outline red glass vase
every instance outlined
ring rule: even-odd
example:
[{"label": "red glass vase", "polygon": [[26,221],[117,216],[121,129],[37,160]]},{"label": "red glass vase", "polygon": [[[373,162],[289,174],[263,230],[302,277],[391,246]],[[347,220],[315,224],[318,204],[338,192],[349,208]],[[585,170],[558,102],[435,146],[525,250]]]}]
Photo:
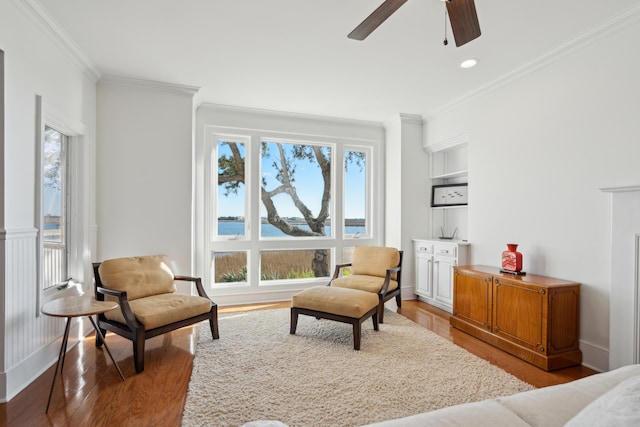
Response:
[{"label": "red glass vase", "polygon": [[508,250],[502,252],[502,269],[507,271],[516,272],[520,272],[522,269],[522,254],[517,251],[517,244],[507,244]]}]

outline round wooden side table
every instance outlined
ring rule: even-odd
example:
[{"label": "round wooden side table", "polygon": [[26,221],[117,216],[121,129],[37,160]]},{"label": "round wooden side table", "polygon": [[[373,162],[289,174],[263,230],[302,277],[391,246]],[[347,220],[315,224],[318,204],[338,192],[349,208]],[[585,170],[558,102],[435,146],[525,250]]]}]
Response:
[{"label": "round wooden side table", "polygon": [[96,324],[92,316],[112,310],[119,306],[117,302],[101,301],[97,301],[93,297],[85,296],[69,296],[50,301],[43,305],[41,310],[43,314],[55,317],[66,317],[67,319],[65,330],[50,392],[47,405],[46,412],[48,411],[58,372],[62,372],[67,349],[69,331],[72,318],[77,317],[87,316],[95,329],[96,335],[102,342],[119,374],[124,382],[125,378],[114,358],[102,334]]}]

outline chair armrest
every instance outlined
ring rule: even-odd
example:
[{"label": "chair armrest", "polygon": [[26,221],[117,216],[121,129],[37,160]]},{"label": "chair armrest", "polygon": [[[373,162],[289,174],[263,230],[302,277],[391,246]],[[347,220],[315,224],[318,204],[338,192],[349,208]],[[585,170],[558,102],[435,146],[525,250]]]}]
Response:
[{"label": "chair armrest", "polygon": [[391,275],[392,273],[396,273],[401,271],[401,266],[398,266],[391,269],[387,269],[386,272],[385,279],[382,287],[379,294],[384,295],[388,290],[389,284],[391,279]]},{"label": "chair armrest", "polygon": [[[139,323],[134,314],[129,303],[126,291],[118,291],[104,288],[100,287],[96,287],[96,293],[103,295],[109,295],[118,298],[118,303],[124,318],[128,326],[132,328],[137,327]],[[102,301],[105,298],[101,298]],[[104,314],[100,315],[103,316]]]},{"label": "chair armrest", "polygon": [[340,270],[343,268],[352,266],[352,264],[351,262],[347,262],[349,263],[338,264],[335,266],[335,270],[333,276],[332,275],[332,280],[338,278],[340,273]]},{"label": "chair armrest", "polygon": [[186,281],[187,281],[195,283],[196,289],[198,293],[199,296],[202,297],[209,299],[213,304],[215,304],[208,295],[205,290],[202,284],[202,281],[200,277],[195,277],[187,276],[175,275],[173,280]]}]

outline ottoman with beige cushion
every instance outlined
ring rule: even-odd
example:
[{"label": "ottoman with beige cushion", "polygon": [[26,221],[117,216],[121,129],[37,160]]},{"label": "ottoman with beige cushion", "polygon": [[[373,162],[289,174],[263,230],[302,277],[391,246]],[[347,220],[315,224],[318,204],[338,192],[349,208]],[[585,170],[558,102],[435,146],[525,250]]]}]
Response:
[{"label": "ottoman with beige cushion", "polygon": [[291,310],[290,333],[295,334],[297,326],[298,316],[300,314],[352,324],[354,339],[354,349],[359,351],[361,339],[361,324],[371,316],[375,330],[378,331],[378,296],[374,293],[358,290],[325,286],[318,286],[303,291],[293,296]]}]

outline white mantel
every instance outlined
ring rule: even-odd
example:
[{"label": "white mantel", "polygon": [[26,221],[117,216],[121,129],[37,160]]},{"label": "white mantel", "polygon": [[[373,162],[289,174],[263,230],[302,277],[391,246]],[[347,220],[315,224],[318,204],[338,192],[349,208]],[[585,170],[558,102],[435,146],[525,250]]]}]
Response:
[{"label": "white mantel", "polygon": [[640,362],[640,186],[602,188],[601,190],[612,194],[611,227],[611,278],[610,301],[610,326],[609,369],[614,369],[626,365]]}]

